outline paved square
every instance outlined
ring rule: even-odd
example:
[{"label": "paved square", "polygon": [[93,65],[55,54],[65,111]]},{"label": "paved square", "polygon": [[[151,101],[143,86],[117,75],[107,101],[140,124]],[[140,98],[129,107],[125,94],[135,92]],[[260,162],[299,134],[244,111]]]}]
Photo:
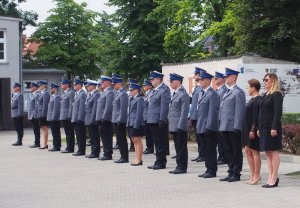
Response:
[{"label": "paved square", "polygon": [[[251,186],[245,183],[249,176],[247,162],[244,158],[244,168],[241,182],[231,183],[218,181],[220,177],[226,176],[227,165],[220,166],[216,178],[210,179],[199,178],[197,174],[205,172],[204,163],[190,162],[190,159],[196,156],[196,148],[194,143],[189,144],[189,165],[187,174],[179,175],[171,175],[167,172],[175,167],[175,160],[168,157],[167,169],[154,171],[146,168],[154,163],[154,155],[143,155],[144,166],[133,167],[128,164],[116,164],[111,161],[102,161],[80,157],[76,157],[58,152],[49,152],[45,150],[33,149],[27,147],[33,143],[33,133],[28,128],[25,132],[23,146],[19,147],[10,146],[15,140],[15,131],[0,131],[0,208],[42,208],[52,207],[63,208],[70,207],[74,208],[87,207],[91,208],[96,207],[132,208],[139,207],[151,208],[156,207],[171,208],[182,207],[214,207],[252,207],[300,207],[300,179],[295,179],[284,174],[300,170],[300,165],[291,163],[281,163],[279,188],[271,189],[265,189],[258,185]],[[266,182],[267,174],[266,162],[262,162],[262,182]],[[119,154],[116,150],[113,155],[114,160],[119,158]],[[175,154],[173,144],[171,140],[171,155]],[[134,157],[134,153],[130,153],[131,161]],[[89,153],[91,147],[87,147]]]}]

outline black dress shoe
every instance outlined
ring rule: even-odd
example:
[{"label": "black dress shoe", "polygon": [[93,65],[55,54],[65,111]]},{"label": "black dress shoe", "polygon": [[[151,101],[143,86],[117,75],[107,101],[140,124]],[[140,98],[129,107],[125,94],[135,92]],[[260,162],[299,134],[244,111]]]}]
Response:
[{"label": "black dress shoe", "polygon": [[119,149],[119,147],[120,146],[116,145],[112,148],[115,149]]},{"label": "black dress shoe", "polygon": [[217,165],[221,165],[228,164],[224,161],[219,161],[218,160]]},{"label": "black dress shoe", "polygon": [[22,146],[22,142],[18,141],[14,143],[13,142],[12,146]]},{"label": "black dress shoe", "polygon": [[240,181],[240,176],[234,175],[228,179],[228,182],[235,182]]},{"label": "black dress shoe", "polygon": [[207,173],[202,177],[205,178],[212,178],[216,177],[216,174],[208,173]]},{"label": "black dress shoe", "polygon": [[195,161],[197,162],[201,162],[205,161],[204,157],[200,157]]},{"label": "black dress shoe", "polygon": [[154,165],[152,169],[155,170],[165,169],[167,167],[159,165],[155,165],[155,167]]},{"label": "black dress shoe", "polygon": [[146,167],[149,169],[153,169],[155,165],[153,165],[151,166]]},{"label": "black dress shoe", "polygon": [[61,153],[73,153],[75,151],[68,150],[65,150],[61,151]]},{"label": "black dress shoe", "polygon": [[171,174],[172,174],[177,170],[175,169],[168,172],[170,173]]},{"label": "black dress shoe", "polygon": [[197,175],[199,176],[197,177],[203,177],[206,173],[206,172],[202,174]]},{"label": "black dress shoe", "polygon": [[224,178],[220,178],[219,181],[228,181],[229,179],[230,177],[231,179],[231,175],[229,175]]},{"label": "black dress shoe", "polygon": [[132,163],[131,166],[138,166],[143,165],[143,161],[142,160],[138,163]]},{"label": "black dress shoe", "polygon": [[178,156],[176,155],[175,155],[170,158],[174,159]]},{"label": "black dress shoe", "polygon": [[187,172],[186,170],[178,169],[176,170],[174,170],[173,174],[183,174]]},{"label": "black dress shoe", "polygon": [[145,154],[153,154],[154,152],[155,151],[146,150],[142,153]]},{"label": "black dress shoe", "polygon": [[199,156],[193,159],[190,160],[192,161],[197,161],[199,158]]},{"label": "black dress shoe", "polygon": [[53,152],[60,151],[60,149],[56,148],[51,148],[53,149],[49,149],[48,151]]},{"label": "black dress shoe", "polygon": [[116,163],[120,163],[118,164],[123,163],[128,163],[129,161],[125,159],[122,158],[116,161],[113,162]]},{"label": "black dress shoe", "polygon": [[97,159],[103,161],[109,160],[112,160],[112,157],[107,157],[103,156],[103,157]]},{"label": "black dress shoe", "polygon": [[91,155],[86,156],[86,158],[93,159],[94,158],[98,158],[99,156],[91,154]]},{"label": "black dress shoe", "polygon": [[48,145],[45,145],[47,146],[39,147],[39,149],[48,149]]},{"label": "black dress shoe", "polygon": [[86,154],[79,152],[75,152],[77,153],[72,154],[72,156],[84,156]]},{"label": "black dress shoe", "polygon": [[39,148],[41,146],[37,144],[33,144],[33,145],[28,146],[31,148]]}]

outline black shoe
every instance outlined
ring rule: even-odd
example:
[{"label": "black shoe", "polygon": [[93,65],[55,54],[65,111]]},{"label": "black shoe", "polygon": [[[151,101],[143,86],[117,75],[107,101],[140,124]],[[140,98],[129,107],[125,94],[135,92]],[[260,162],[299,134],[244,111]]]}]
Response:
[{"label": "black shoe", "polygon": [[199,156],[193,159],[190,160],[192,161],[197,161],[200,157]]},{"label": "black shoe", "polygon": [[151,166],[146,167],[149,169],[153,169],[155,165],[153,165]]},{"label": "black shoe", "polygon": [[48,149],[48,145],[45,145],[47,146],[39,147],[39,149]]},{"label": "black shoe", "polygon": [[123,163],[128,163],[129,161],[125,159],[122,158],[116,161],[113,162],[116,163],[120,163],[118,164]]},{"label": "black shoe", "polygon": [[278,177],[275,183],[276,184],[270,185],[268,184],[264,187],[267,188],[273,188],[278,187],[279,182],[279,178]]},{"label": "black shoe", "polygon": [[231,175],[229,175],[224,178],[220,178],[219,181],[228,181],[229,179],[230,177],[231,179]]},{"label": "black shoe", "polygon": [[119,147],[120,146],[116,145],[112,148],[115,149],[119,149]]},{"label": "black shoe", "polygon": [[178,156],[176,155],[175,155],[170,158],[174,159]]},{"label": "black shoe", "polygon": [[22,146],[22,142],[18,141],[14,143],[13,142],[12,146]]},{"label": "black shoe", "polygon": [[205,174],[208,174],[206,172],[202,174],[197,175],[199,176],[197,177],[204,177]]},{"label": "black shoe", "polygon": [[268,184],[262,185],[263,188],[265,188],[270,185]]},{"label": "black shoe", "polygon": [[228,179],[228,182],[235,182],[240,181],[240,176],[236,175],[234,175]]},{"label": "black shoe", "polygon": [[60,149],[56,148],[51,148],[53,149],[49,149],[48,151],[53,152],[60,151]]},{"label": "black shoe", "polygon": [[33,145],[28,146],[31,148],[39,148],[41,146],[37,144],[33,144]]},{"label": "black shoe", "polygon": [[202,177],[205,178],[212,178],[216,177],[216,174],[208,173],[207,173]]},{"label": "black shoe", "polygon": [[228,164],[224,161],[219,161],[218,160],[217,165],[221,165]]},{"label": "black shoe", "polygon": [[103,156],[103,157],[97,159],[103,161],[109,160],[112,160],[112,157],[107,157]]},{"label": "black shoe", "polygon": [[100,157],[99,156],[91,154],[91,155],[86,156],[84,157],[91,159],[96,158]]},{"label": "black shoe", "polygon": [[168,172],[170,173],[171,174],[172,174],[177,170],[175,169]]},{"label": "black shoe", "polygon": [[173,174],[183,174],[187,172],[186,170],[178,169],[176,170],[174,170]]},{"label": "black shoe", "polygon": [[143,165],[143,161],[142,160],[138,163],[132,163],[131,166],[138,166]]},{"label": "black shoe", "polygon": [[142,153],[145,154],[153,154],[154,152],[155,151],[147,150],[147,149]]},{"label": "black shoe", "polygon": [[67,150],[63,150],[63,151],[60,152],[62,153],[74,153],[74,151]]},{"label": "black shoe", "polygon": [[166,167],[167,166],[156,165],[155,166],[154,165],[152,169],[155,170],[165,169]]},{"label": "black shoe", "polygon": [[204,157],[200,157],[195,161],[197,162],[201,162],[205,161]]},{"label": "black shoe", "polygon": [[77,153],[72,154],[72,156],[84,156],[86,154],[79,152],[75,152]]}]

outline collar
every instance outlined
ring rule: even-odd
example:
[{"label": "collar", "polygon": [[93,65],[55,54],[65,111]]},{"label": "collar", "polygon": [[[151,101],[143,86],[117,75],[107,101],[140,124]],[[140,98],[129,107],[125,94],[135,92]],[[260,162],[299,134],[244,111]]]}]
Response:
[{"label": "collar", "polygon": [[96,89],[91,92],[90,93],[92,96],[96,91],[98,89]]},{"label": "collar", "polygon": [[108,87],[107,87],[103,90],[104,92],[108,90],[110,87],[109,85]]},{"label": "collar", "polygon": [[138,92],[133,98],[135,99],[139,94]]},{"label": "collar", "polygon": [[65,93],[71,88],[69,88],[65,90],[64,93]]},{"label": "collar", "polygon": [[205,93],[212,87],[210,86],[205,89],[202,90],[205,92]]},{"label": "collar", "polygon": [[235,84],[230,87],[226,84],[227,89],[231,90],[238,84]]},{"label": "collar", "polygon": [[163,84],[163,81],[160,85],[153,89],[156,90]]},{"label": "collar", "polygon": [[175,91],[176,94],[179,90],[182,90],[180,89],[184,86],[180,85]]},{"label": "collar", "polygon": [[218,87],[217,86],[217,90],[221,89],[224,85],[225,87],[225,84],[222,85]]},{"label": "collar", "polygon": [[84,90],[82,89],[81,89],[75,93],[78,94],[82,91]]}]

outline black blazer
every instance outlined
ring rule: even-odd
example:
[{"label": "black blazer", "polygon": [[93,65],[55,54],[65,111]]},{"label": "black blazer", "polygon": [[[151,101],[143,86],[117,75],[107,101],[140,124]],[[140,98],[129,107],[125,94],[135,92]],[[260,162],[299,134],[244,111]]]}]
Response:
[{"label": "black blazer", "polygon": [[281,92],[277,91],[273,93],[268,95],[264,94],[261,100],[258,118],[258,127],[259,129],[266,128],[270,128],[276,130],[281,130],[281,120],[283,105],[283,96]]}]

